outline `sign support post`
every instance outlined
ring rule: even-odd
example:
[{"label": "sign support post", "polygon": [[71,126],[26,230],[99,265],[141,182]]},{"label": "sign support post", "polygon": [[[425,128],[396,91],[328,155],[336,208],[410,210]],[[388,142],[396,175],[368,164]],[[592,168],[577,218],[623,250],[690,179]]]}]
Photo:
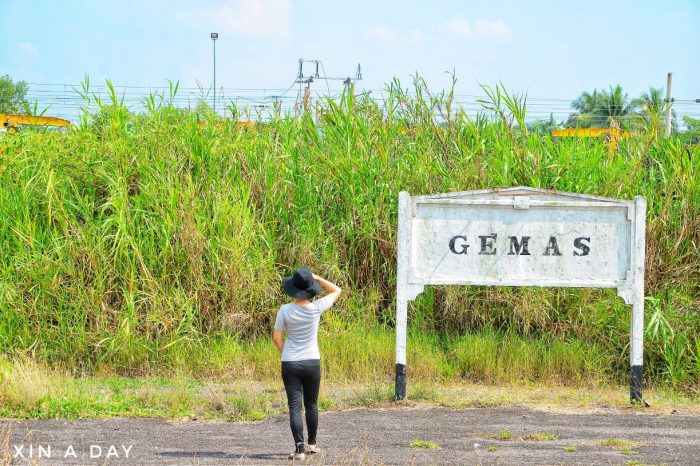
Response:
[{"label": "sign support post", "polygon": [[633,246],[634,250],[632,255],[633,279],[633,308],[632,312],[630,352],[631,378],[630,398],[632,402],[642,402],[643,372],[643,344],[644,322],[644,280],[645,248],[645,223],[647,202],[643,197],[639,196],[635,198],[635,209],[633,235]]},{"label": "sign support post", "polygon": [[398,251],[397,256],[397,307],[396,330],[396,369],[395,396],[398,401],[406,398],[406,362],[407,316],[408,302],[415,299],[424,289],[423,285],[417,284],[409,284],[408,278],[410,262],[409,258],[410,254],[412,209],[409,193],[401,191],[399,195]]},{"label": "sign support post", "polygon": [[412,197],[406,192],[399,193],[397,274],[396,355],[395,397],[398,401],[406,398],[407,338],[408,304],[422,292],[425,285],[445,285],[536,286],[617,288],[617,293],[632,309],[630,332],[630,402],[642,402],[643,384],[644,281],[646,199],[638,196],[632,201],[522,187]]}]

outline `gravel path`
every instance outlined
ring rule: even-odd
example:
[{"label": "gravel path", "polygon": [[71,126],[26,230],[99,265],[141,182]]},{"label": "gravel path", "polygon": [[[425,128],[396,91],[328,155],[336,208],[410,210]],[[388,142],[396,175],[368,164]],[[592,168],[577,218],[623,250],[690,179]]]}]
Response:
[{"label": "gravel path", "polygon": [[[361,409],[321,414],[319,440],[323,452],[309,458],[308,464],[626,464],[634,461],[647,464],[700,464],[700,416],[682,415],[656,415],[637,413],[556,414],[516,407],[497,407],[454,410],[443,408]],[[258,422],[232,423],[210,422],[170,422],[157,419],[118,419],[87,421],[29,421],[1,420],[3,464],[288,464],[286,457],[292,444],[286,415]],[[439,447],[433,450],[410,448],[414,440],[434,442]],[[528,436],[546,432],[555,433],[555,440],[534,440]],[[611,438],[619,438],[628,443],[615,446],[604,446],[600,443]],[[513,435],[510,440],[499,440],[493,437],[505,429]]]}]

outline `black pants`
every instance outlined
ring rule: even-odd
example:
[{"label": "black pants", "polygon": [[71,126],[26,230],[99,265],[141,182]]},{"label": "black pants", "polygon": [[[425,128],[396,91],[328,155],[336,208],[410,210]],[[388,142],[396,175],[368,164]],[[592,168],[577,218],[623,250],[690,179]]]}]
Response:
[{"label": "black pants", "polygon": [[301,414],[302,398],[305,411],[309,444],[315,444],[318,422],[317,402],[321,377],[320,360],[287,361],[282,361],[282,376],[288,401],[290,420],[290,425],[297,451],[303,451],[304,444],[303,431],[303,423]]}]

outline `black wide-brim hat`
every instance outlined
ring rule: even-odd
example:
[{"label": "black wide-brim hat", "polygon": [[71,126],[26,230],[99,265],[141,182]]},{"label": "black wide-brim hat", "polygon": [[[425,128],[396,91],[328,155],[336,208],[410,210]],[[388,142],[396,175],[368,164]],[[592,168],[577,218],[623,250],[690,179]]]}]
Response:
[{"label": "black wide-brim hat", "polygon": [[319,282],[313,279],[312,271],[306,267],[302,267],[297,269],[291,277],[284,277],[282,280],[282,285],[286,294],[297,299],[309,299],[322,291],[322,288]]}]

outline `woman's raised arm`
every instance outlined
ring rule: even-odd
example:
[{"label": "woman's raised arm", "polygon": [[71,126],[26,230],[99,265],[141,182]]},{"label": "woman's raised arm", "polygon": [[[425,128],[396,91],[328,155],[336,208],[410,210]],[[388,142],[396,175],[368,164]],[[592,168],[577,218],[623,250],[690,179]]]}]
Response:
[{"label": "woman's raised arm", "polygon": [[313,278],[319,282],[323,288],[327,290],[335,303],[342,291],[340,287],[333,283],[313,273]]}]

